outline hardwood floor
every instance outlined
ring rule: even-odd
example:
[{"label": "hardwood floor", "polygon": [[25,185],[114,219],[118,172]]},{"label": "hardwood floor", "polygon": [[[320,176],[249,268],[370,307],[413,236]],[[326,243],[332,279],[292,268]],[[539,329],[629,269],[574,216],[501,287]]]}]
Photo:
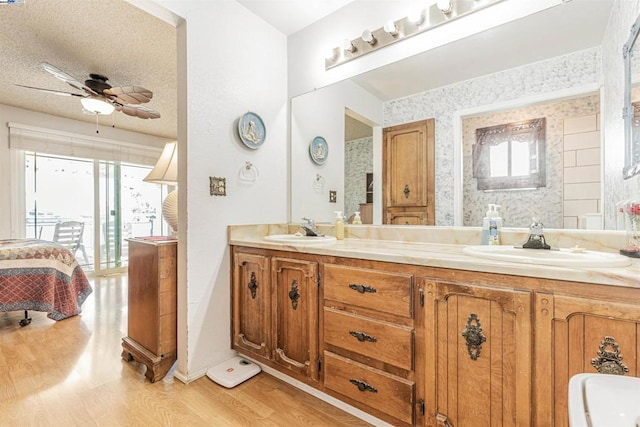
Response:
[{"label": "hardwood floor", "polygon": [[92,279],[93,294],[84,302],[82,315],[58,322],[47,319],[46,313],[30,312],[32,323],[22,329],[18,324],[24,312],[0,313],[0,425],[55,426],[332,426],[364,426],[368,424],[267,374],[263,373],[232,389],[221,387],[205,377],[186,385],[169,376],[153,384],[145,379],[145,366],[121,360],[121,338],[126,334],[127,316],[126,304],[127,294],[126,275]]}]

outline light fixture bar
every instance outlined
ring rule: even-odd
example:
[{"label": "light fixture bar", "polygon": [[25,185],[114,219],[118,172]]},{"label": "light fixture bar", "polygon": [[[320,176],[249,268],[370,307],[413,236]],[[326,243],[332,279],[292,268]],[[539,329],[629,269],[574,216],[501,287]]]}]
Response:
[{"label": "light fixture bar", "polygon": [[[505,0],[451,0],[451,11],[446,13],[439,9],[436,3],[423,12],[424,20],[417,22],[413,22],[406,17],[394,22],[397,31],[393,33],[385,31],[385,27],[379,28],[370,32],[376,43],[368,43],[361,37],[351,40],[352,50],[346,50],[341,46],[335,47],[325,60],[325,69],[327,70],[384,47],[415,35],[419,34],[443,24],[496,4]],[[384,25],[388,28],[390,23]]]}]

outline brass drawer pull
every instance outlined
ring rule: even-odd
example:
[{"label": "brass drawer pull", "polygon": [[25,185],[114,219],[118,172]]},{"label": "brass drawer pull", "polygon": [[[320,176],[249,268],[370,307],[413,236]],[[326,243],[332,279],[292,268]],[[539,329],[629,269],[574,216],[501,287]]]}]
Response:
[{"label": "brass drawer pull", "polygon": [[366,285],[358,284],[349,284],[349,288],[355,290],[360,293],[376,293],[377,289]]},{"label": "brass drawer pull", "polygon": [[251,272],[251,276],[250,281],[248,284],[248,287],[250,291],[252,299],[256,299],[256,293],[258,286],[257,280],[256,277],[255,272]]},{"label": "brass drawer pull", "polygon": [[597,353],[597,357],[591,360],[592,365],[599,373],[604,374],[624,375],[629,372],[629,368],[622,362],[623,357],[621,355],[619,345],[612,336],[605,336],[600,345]]},{"label": "brass drawer pull", "polygon": [[296,279],[293,279],[291,286],[291,290],[289,291],[288,296],[291,301],[292,306],[293,310],[296,310],[298,305],[298,301],[300,298],[300,294],[298,290],[298,284]]},{"label": "brass drawer pull", "polygon": [[367,391],[374,393],[377,393],[377,389],[374,387],[366,383],[366,382],[351,378],[350,382],[356,386],[357,386],[358,390],[362,392]]},{"label": "brass drawer pull", "polygon": [[358,339],[358,341],[362,342],[366,341],[373,342],[377,342],[377,338],[374,337],[363,332],[355,331],[349,331],[349,334]]}]

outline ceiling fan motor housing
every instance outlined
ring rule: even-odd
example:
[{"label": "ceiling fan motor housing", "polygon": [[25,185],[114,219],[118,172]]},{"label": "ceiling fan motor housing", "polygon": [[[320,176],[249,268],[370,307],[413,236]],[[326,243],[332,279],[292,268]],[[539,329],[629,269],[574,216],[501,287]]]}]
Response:
[{"label": "ceiling fan motor housing", "polygon": [[110,89],[112,86],[107,83],[108,78],[102,75],[93,73],[89,75],[91,79],[85,80],[85,85],[97,93],[102,94],[104,90]]}]

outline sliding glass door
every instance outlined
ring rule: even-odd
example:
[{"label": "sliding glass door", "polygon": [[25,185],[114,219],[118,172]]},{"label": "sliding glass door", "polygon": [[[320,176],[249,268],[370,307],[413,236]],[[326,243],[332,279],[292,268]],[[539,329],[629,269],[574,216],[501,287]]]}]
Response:
[{"label": "sliding glass door", "polygon": [[127,238],[165,234],[167,227],[161,219],[161,205],[165,192],[164,187],[142,181],[151,168],[145,166],[129,165],[111,161],[92,160],[25,152],[25,201],[27,214],[25,236],[55,241],[60,233],[56,233],[56,229],[60,230],[62,224],[73,224],[82,228],[81,241],[74,248],[76,257],[85,270],[101,274],[119,270],[127,266],[128,254]]}]

